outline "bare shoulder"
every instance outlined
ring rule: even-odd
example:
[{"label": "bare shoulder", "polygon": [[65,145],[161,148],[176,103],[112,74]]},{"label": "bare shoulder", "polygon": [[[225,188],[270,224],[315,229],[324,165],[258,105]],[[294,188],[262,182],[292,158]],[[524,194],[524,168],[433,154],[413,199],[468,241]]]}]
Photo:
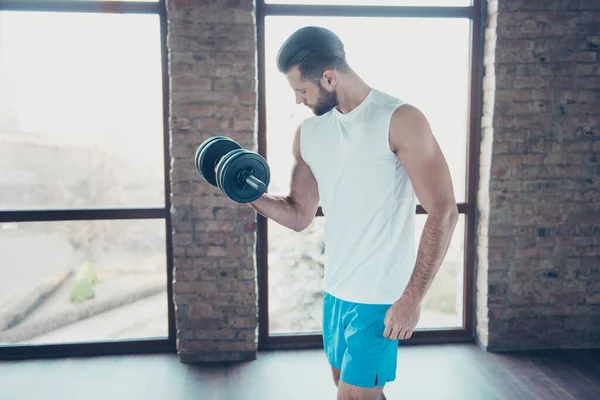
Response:
[{"label": "bare shoulder", "polygon": [[421,205],[429,212],[437,210],[453,211],[456,207],[452,182],[448,166],[440,147],[423,112],[416,107],[406,104],[396,109],[391,119],[390,130],[390,146],[404,166],[410,178]]},{"label": "bare shoulder", "polygon": [[396,153],[411,148],[416,145],[422,145],[432,141],[433,137],[429,123],[424,113],[416,106],[407,103],[399,107],[393,112],[390,125],[390,148]]}]

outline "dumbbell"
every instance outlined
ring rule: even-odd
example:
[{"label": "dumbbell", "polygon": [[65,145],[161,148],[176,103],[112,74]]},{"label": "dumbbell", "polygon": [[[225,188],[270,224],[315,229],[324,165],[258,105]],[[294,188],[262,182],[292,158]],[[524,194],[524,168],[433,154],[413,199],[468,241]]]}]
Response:
[{"label": "dumbbell", "polygon": [[200,176],[210,184],[217,187],[226,195],[233,200],[240,203],[246,203],[254,201],[264,194],[270,182],[270,169],[265,159],[257,153],[244,149],[235,141],[224,136],[214,136],[204,141],[198,148],[195,155],[195,167]]}]

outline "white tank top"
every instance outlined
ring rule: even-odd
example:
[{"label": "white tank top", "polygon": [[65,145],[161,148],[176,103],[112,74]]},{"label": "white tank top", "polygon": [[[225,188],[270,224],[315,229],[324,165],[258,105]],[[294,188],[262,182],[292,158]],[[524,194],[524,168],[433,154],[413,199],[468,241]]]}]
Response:
[{"label": "white tank top", "polygon": [[392,151],[389,144],[389,130],[392,113],[405,102],[372,88],[365,100],[348,114],[342,114],[335,108],[323,115],[309,118],[302,122],[300,143],[302,157],[310,167],[317,181],[321,204],[325,219],[323,238],[325,246],[324,291],[349,302],[376,304],[391,304],[401,296],[412,274],[416,259],[415,236],[415,210],[417,201],[412,184],[403,166]]}]

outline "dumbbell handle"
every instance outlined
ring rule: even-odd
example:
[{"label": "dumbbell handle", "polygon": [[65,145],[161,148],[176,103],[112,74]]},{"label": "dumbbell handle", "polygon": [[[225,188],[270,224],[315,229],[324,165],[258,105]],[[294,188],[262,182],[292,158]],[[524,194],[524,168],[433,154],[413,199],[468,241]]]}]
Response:
[{"label": "dumbbell handle", "polygon": [[259,192],[263,192],[266,190],[266,186],[264,182],[257,178],[252,174],[249,174],[244,180],[245,183],[249,186],[255,190]]}]

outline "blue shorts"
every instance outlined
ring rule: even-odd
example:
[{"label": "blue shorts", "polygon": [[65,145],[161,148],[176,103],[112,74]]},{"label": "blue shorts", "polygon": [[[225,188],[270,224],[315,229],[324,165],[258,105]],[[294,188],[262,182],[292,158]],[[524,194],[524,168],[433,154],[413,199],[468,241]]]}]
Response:
[{"label": "blue shorts", "polygon": [[384,386],[386,382],[395,381],[396,374],[398,347],[398,340],[392,340],[383,337],[385,326],[384,321],[387,310],[391,305],[366,304],[348,302],[335,297],[325,291],[323,299],[323,340],[325,353],[331,366],[341,371],[340,380],[351,385],[366,388],[371,388],[377,386]]}]

